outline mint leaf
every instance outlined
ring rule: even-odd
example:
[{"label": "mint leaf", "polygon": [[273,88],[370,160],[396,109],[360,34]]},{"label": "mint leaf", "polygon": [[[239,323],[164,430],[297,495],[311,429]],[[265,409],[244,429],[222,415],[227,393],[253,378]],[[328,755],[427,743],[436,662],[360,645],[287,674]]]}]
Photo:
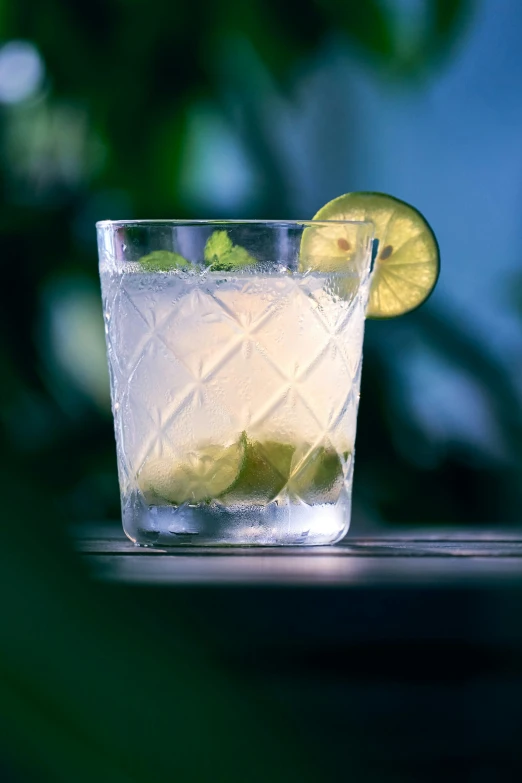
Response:
[{"label": "mint leaf", "polygon": [[184,257],[177,253],[165,250],[158,250],[140,258],[139,261],[143,268],[150,272],[167,271],[174,269],[180,269],[187,268],[191,265]]},{"label": "mint leaf", "polygon": [[257,261],[243,247],[233,244],[226,231],[222,230],[218,230],[213,232],[207,241],[204,251],[204,258],[206,265],[215,271],[232,271],[245,267],[254,265]]},{"label": "mint leaf", "polygon": [[235,245],[230,253],[225,257],[224,261],[229,264],[230,264],[232,269],[255,265],[256,259],[251,256],[246,250],[246,249],[238,245]]},{"label": "mint leaf", "polygon": [[207,241],[204,250],[204,259],[207,265],[212,265],[220,260],[220,258],[230,252],[233,248],[233,244],[225,230],[218,230],[213,232]]}]

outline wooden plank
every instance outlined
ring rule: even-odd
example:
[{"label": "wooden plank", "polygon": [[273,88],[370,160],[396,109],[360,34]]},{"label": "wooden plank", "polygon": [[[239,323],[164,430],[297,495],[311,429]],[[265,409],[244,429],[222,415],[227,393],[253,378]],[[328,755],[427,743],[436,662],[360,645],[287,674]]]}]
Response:
[{"label": "wooden plank", "polygon": [[417,585],[468,584],[481,583],[485,580],[499,582],[518,582],[522,587],[522,559],[507,557],[472,557],[446,558],[425,556],[421,558],[404,557],[386,558],[369,556],[365,557],[342,557],[327,555],[308,556],[299,554],[274,555],[228,554],[214,556],[160,553],[155,557],[130,557],[123,555],[88,555],[89,564],[95,576],[104,580],[140,584],[193,584],[329,586],[380,586],[392,584]]},{"label": "wooden plank", "polygon": [[135,546],[125,538],[120,528],[112,528],[105,531],[91,529],[76,537],[76,548],[84,555],[95,577],[107,581],[132,584],[197,585],[219,584],[226,585],[364,586],[397,585],[469,585],[483,582],[522,585],[522,534],[518,531],[411,531],[380,534],[370,538],[350,538],[333,547],[293,547],[267,548],[241,547],[227,549],[206,547],[144,548]]}]

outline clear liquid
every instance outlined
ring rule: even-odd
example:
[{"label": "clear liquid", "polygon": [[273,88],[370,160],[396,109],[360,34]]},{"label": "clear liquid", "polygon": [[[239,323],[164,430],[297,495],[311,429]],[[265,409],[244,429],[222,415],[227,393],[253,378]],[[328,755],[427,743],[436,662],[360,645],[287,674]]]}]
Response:
[{"label": "clear liquid", "polygon": [[[102,270],[102,278],[124,527],[130,538],[140,544],[321,544],[339,540],[349,527],[355,434],[360,378],[367,287],[353,288],[349,298],[338,276],[310,273],[305,275],[271,274],[253,276],[212,273],[205,275],[172,273],[148,274],[137,271],[119,273]],[[221,502],[154,505],[146,500],[139,483],[139,475],[150,460],[175,461],[209,443],[225,446],[238,441],[243,432],[253,441],[273,441],[298,446],[319,444],[338,453],[343,473],[333,496],[300,497],[283,490],[269,502],[225,506]]]}]

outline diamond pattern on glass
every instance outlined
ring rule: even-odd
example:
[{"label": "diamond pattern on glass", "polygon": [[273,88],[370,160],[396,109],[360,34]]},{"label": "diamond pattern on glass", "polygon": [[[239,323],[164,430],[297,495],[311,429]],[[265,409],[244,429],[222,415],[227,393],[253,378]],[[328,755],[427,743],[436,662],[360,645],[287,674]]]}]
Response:
[{"label": "diamond pattern on glass", "polygon": [[[161,280],[144,275],[130,274],[104,281],[104,295],[109,359],[111,366],[113,403],[122,483],[132,482],[146,460],[176,456],[205,442],[226,445],[234,442],[245,430],[251,438],[289,443],[302,450],[300,472],[306,476],[312,470],[320,448],[337,452],[347,477],[352,458],[358,397],[363,319],[362,303],[336,300],[325,291],[325,277],[309,275],[299,279],[288,275],[222,280],[166,276]],[[292,502],[311,502],[309,493],[300,498],[299,481],[281,491],[292,494]]]},{"label": "diamond pattern on glass", "polygon": [[182,299],[163,328],[163,338],[167,346],[188,369],[194,378],[202,381],[225,362],[228,356],[239,346],[240,340],[234,320],[213,297],[196,287]]},{"label": "diamond pattern on glass", "polygon": [[126,422],[125,435],[130,453],[135,455],[134,466],[137,470],[147,453],[160,457],[169,455],[175,451],[176,435],[174,421],[175,415],[191,395],[197,394],[197,386],[185,368],[161,342],[152,339],[147,343],[129,378],[121,413]]},{"label": "diamond pattern on glass", "polygon": [[278,307],[270,321],[264,324],[257,337],[260,349],[279,367],[283,375],[293,379],[306,377],[308,369],[327,344],[328,336],[323,324],[319,322],[312,312],[309,301],[304,298],[298,285],[287,285]]}]

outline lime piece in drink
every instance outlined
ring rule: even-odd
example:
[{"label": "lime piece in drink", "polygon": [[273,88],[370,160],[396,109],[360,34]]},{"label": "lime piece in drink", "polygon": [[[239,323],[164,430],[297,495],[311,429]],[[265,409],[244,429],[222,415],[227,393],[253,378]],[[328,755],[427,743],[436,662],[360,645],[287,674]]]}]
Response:
[{"label": "lime piece in drink", "polygon": [[197,503],[211,501],[225,492],[236,480],[244,460],[244,443],[242,439],[240,442],[227,447],[211,445],[206,446],[196,451],[189,452],[180,460],[158,459],[147,461],[138,474],[138,485],[148,503],[161,505],[167,503],[177,505],[184,503]]},{"label": "lime piece in drink", "polygon": [[[420,212],[408,204],[386,194],[367,192],[347,193],[331,201],[319,210],[313,220],[352,221],[370,220],[374,223],[378,245],[378,250],[373,269],[367,314],[371,318],[389,318],[406,313],[416,308],[426,300],[434,288],[438,278],[440,266],[440,256],[437,241],[431,228]],[[357,224],[334,224],[305,228],[301,241],[300,264],[302,271],[314,269],[324,272],[341,271],[343,266],[347,267],[357,251],[356,236]]]},{"label": "lime piece in drink", "polygon": [[220,499],[225,505],[247,504],[258,505],[264,505],[275,499],[288,481],[295,446],[274,441],[250,441],[243,435],[244,449],[244,459],[240,470],[235,481],[223,495]]},{"label": "lime piece in drink", "polygon": [[293,457],[291,474],[288,485],[290,495],[310,504],[317,503],[335,502],[338,498],[343,485],[343,472],[341,459],[338,453],[331,447],[319,446],[310,451],[310,447],[304,445],[296,449]]},{"label": "lime piece in drink", "polygon": [[184,257],[177,253],[165,250],[160,250],[151,252],[151,253],[140,258],[139,262],[144,269],[150,272],[169,271],[175,269],[181,269],[190,267],[192,265]]},{"label": "lime piece in drink", "polygon": [[251,266],[256,265],[256,259],[249,254],[246,249],[238,245],[234,245],[232,241],[225,230],[216,230],[211,234],[206,243],[204,251],[204,258],[206,265],[210,267],[213,271],[232,271]]}]

